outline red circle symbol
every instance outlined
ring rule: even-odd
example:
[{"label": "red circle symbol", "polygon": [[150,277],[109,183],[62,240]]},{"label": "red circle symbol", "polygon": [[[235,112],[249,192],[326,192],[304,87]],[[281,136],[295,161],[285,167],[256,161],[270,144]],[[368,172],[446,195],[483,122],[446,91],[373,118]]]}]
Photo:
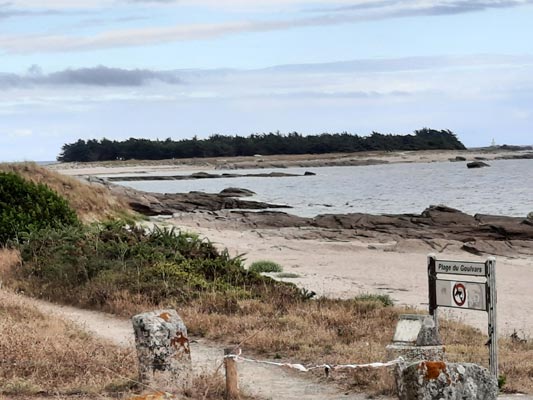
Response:
[{"label": "red circle symbol", "polygon": [[455,303],[457,306],[461,307],[465,304],[466,300],[466,290],[465,286],[461,283],[456,283],[453,288],[452,295],[453,293],[453,299]]}]

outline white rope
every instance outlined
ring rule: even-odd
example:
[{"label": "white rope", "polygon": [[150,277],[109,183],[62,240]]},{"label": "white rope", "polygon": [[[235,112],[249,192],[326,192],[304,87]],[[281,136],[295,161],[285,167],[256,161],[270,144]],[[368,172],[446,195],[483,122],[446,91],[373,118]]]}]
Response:
[{"label": "white rope", "polygon": [[296,363],[281,363],[269,361],[252,359],[243,357],[240,355],[226,355],[225,358],[232,358],[238,362],[248,362],[284,367],[297,370],[301,372],[309,372],[318,369],[325,369],[327,374],[330,371],[345,369],[372,368],[378,368],[389,367],[398,364],[402,361],[402,357],[391,361],[383,363],[379,362],[363,364],[330,365],[326,364],[312,366],[306,367],[302,364]]}]

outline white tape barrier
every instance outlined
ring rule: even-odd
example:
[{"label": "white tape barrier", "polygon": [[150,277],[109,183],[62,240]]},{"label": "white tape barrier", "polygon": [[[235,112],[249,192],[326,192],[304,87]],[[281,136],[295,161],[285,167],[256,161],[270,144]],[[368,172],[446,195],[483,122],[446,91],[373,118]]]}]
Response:
[{"label": "white tape barrier", "polygon": [[307,367],[301,364],[284,363],[280,363],[269,361],[258,360],[242,357],[240,355],[226,355],[225,358],[232,358],[239,362],[249,362],[270,365],[289,368],[297,370],[301,372],[307,372],[318,369],[325,369],[327,374],[328,372],[344,369],[375,368],[380,368],[393,366],[403,361],[401,357],[397,359],[384,363],[379,362],[364,364],[331,365],[325,364]]}]

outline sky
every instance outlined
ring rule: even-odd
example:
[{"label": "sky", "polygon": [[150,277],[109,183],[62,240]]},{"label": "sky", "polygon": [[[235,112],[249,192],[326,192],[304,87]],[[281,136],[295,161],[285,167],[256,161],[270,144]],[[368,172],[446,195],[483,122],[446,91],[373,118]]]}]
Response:
[{"label": "sky", "polygon": [[81,139],[126,139],[131,137],[157,139],[206,138],[213,134],[238,135],[275,131],[308,134],[347,132],[365,135],[375,132],[405,134],[424,127],[453,130],[467,147],[490,145],[493,139],[498,144],[533,144],[533,0],[108,0],[0,0],[0,161],[55,160],[64,144]]}]

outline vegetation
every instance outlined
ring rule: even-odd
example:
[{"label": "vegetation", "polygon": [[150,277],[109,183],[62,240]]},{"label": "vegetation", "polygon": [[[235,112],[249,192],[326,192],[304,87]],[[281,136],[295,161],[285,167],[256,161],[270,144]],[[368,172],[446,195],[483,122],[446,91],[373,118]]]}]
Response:
[{"label": "vegetation", "polygon": [[20,248],[23,264],[15,273],[20,282],[19,289],[51,299],[89,307],[105,308],[125,297],[141,297],[144,302],[155,304],[170,302],[180,305],[204,295],[211,294],[233,300],[274,296],[285,297],[297,297],[301,294],[295,286],[277,282],[252,271],[247,271],[239,258],[231,258],[226,251],[219,253],[209,241],[199,239],[196,235],[172,229],[155,228],[147,232],[143,228],[127,225],[123,222],[111,222],[106,224],[96,224],[89,226],[78,226],[60,229],[45,229],[24,235]]},{"label": "vegetation", "polygon": [[70,393],[89,394],[121,391],[131,386],[129,379],[136,378],[136,365],[135,354],[124,348],[119,348],[92,337],[63,321],[39,312],[30,301],[9,292],[1,291],[0,296],[0,353],[1,357],[0,380],[0,393],[12,397],[24,395],[32,395],[53,396]]},{"label": "vegetation", "polygon": [[4,245],[10,240],[18,238],[22,233],[50,227],[55,228],[68,225],[76,225],[78,221],[75,212],[71,209],[66,201],[45,185],[28,182],[18,175],[13,173],[0,172],[0,244]]},{"label": "vegetation", "polygon": [[275,262],[266,260],[262,260],[254,262],[250,265],[249,270],[250,271],[258,273],[264,273],[281,272],[283,271],[283,267],[279,264]]},{"label": "vegetation", "polygon": [[132,218],[131,210],[125,202],[111,194],[108,188],[102,185],[89,185],[77,179],[54,172],[47,168],[43,167],[31,162],[25,163],[0,163],[0,172],[13,173],[18,175],[27,181],[39,185],[45,185],[67,201],[70,206],[76,213],[79,219],[86,222],[90,222],[115,217],[123,217]]},{"label": "vegetation", "polygon": [[300,276],[299,274],[287,272],[277,273],[276,276],[277,278],[288,279],[295,278],[299,278]]},{"label": "vegetation", "polygon": [[366,151],[425,150],[465,150],[464,146],[450,130],[436,130],[425,128],[416,131],[411,135],[386,135],[375,132],[371,136],[364,137],[347,133],[312,135],[305,135],[295,132],[284,135],[279,133],[255,134],[248,137],[215,135],[203,140],[197,138],[174,141],[169,138],[165,140],[129,139],[125,141],[97,140],[79,140],[73,143],[63,145],[61,154],[56,159],[63,162],[83,162],[136,159],[141,160],[156,160],[176,158],[248,156],[257,154],[266,155],[291,154],[320,154],[336,152],[340,153]]},{"label": "vegetation", "polygon": [[394,304],[394,303],[390,296],[387,294],[372,294],[366,293],[355,297],[355,299],[359,301],[376,302],[381,304],[381,305],[386,307],[395,305]]}]

